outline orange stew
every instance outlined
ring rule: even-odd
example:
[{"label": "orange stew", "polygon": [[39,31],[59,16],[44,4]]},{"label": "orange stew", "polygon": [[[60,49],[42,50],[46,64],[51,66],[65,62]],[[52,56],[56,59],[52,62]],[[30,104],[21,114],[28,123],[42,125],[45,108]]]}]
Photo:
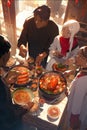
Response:
[{"label": "orange stew", "polygon": [[66,87],[66,83],[64,78],[59,74],[53,73],[54,74],[50,73],[52,74],[49,73],[47,74],[45,74],[42,78],[41,76],[40,83],[40,89],[41,89],[46,92],[50,94],[57,94],[62,92]]}]

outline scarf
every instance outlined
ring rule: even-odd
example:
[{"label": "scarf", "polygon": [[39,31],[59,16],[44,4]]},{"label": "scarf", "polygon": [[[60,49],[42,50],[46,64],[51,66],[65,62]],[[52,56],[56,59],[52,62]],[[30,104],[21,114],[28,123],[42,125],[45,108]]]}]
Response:
[{"label": "scarf", "polygon": [[[67,52],[69,52],[70,45],[69,41],[70,39],[69,38],[65,38],[61,36],[60,39],[61,50],[61,54],[64,56],[66,56]],[[78,42],[76,37],[74,37],[73,42],[72,48],[71,51],[77,47],[78,46]]]}]

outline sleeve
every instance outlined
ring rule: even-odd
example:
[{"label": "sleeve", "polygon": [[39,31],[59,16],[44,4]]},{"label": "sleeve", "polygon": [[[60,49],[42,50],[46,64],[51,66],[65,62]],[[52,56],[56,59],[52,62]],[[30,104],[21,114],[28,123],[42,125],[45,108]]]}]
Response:
[{"label": "sleeve", "polygon": [[83,82],[85,82],[85,80],[83,80],[84,76],[80,78],[79,78],[77,83],[75,87],[75,92],[73,97],[72,106],[71,110],[72,114],[80,114],[83,102],[84,102],[84,98],[87,91],[86,89],[86,85],[84,84],[83,86]]},{"label": "sleeve", "polygon": [[57,51],[61,52],[61,48],[59,38],[59,36],[56,36],[54,39],[53,43],[50,45],[49,49],[49,53],[51,56],[53,51]]},{"label": "sleeve", "polygon": [[17,46],[20,47],[21,43],[22,44],[26,45],[27,41],[27,32],[28,28],[27,30],[28,26],[28,21],[25,21],[23,27],[20,37],[19,37]]}]

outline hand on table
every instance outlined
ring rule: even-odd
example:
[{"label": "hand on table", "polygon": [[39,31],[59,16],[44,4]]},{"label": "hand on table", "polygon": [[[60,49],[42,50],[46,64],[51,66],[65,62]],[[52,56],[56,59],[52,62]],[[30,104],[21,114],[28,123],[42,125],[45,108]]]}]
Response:
[{"label": "hand on table", "polygon": [[36,65],[41,65],[41,63],[47,55],[46,52],[44,52],[40,54],[36,57],[36,62],[35,60]]},{"label": "hand on table", "polygon": [[56,51],[53,51],[52,54],[57,57],[60,58],[64,57],[63,56],[60,52]]},{"label": "hand on table", "polygon": [[28,52],[27,48],[28,47],[26,47],[22,44],[19,49],[19,55],[23,57],[26,57],[27,55],[27,50]]},{"label": "hand on table", "polygon": [[21,106],[25,109],[30,110],[34,105],[34,103],[33,102],[29,102],[23,106]]}]

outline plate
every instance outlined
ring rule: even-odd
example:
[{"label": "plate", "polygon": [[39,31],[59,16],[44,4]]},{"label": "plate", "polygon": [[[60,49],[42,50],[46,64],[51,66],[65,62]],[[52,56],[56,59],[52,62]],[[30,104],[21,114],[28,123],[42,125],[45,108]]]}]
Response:
[{"label": "plate", "polygon": [[[14,87],[25,87],[23,86],[28,85],[29,81],[30,82],[32,75],[31,71],[28,69],[28,67],[20,65],[17,65],[13,67],[7,72],[8,73],[4,75],[4,78],[7,82],[12,84],[13,82],[14,85]],[[11,80],[12,82],[10,82]]]},{"label": "plate", "polygon": [[6,62],[6,67],[10,67],[9,68],[13,66],[14,64],[15,66],[16,60],[14,57],[10,57],[7,63]]},{"label": "plate", "polygon": [[31,90],[27,88],[19,88],[21,89],[16,89],[12,94],[12,99],[15,104],[22,105],[22,106],[27,104],[28,102],[32,102],[34,97],[34,96]]},{"label": "plate", "polygon": [[67,70],[68,69],[68,65],[60,63],[54,63],[52,67],[54,71],[58,71],[63,72]]}]

